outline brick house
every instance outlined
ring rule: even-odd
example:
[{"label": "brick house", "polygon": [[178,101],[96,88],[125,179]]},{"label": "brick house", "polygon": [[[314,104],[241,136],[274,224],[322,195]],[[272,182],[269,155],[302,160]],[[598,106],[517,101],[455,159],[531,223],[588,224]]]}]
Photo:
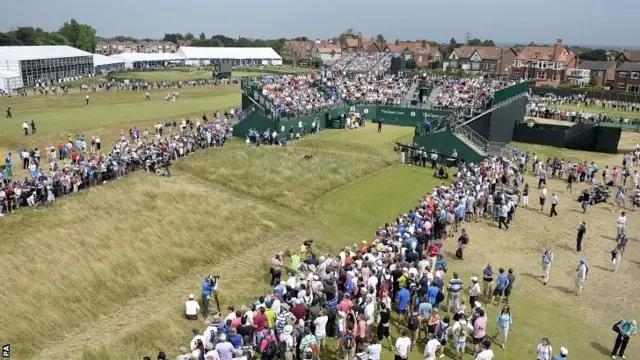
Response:
[{"label": "brick house", "polygon": [[308,58],[311,56],[311,52],[314,46],[315,42],[311,40],[302,41],[290,40],[286,40],[284,44],[283,51],[283,55],[288,57],[297,58]]},{"label": "brick house", "polygon": [[627,61],[618,67],[615,72],[614,85],[613,83],[612,89],[615,90],[628,92],[635,93],[640,93],[640,62]]},{"label": "brick house", "polygon": [[586,69],[590,70],[590,79],[595,77],[598,86],[604,86],[609,84],[613,82],[615,78],[616,72],[616,61],[580,61],[578,67],[581,69]]},{"label": "brick house", "polygon": [[340,59],[342,52],[341,47],[333,44],[324,44],[315,46],[311,52],[311,57],[320,60],[324,65],[329,65],[335,62]]},{"label": "brick house", "polygon": [[398,42],[397,45],[403,46],[408,48],[411,52],[412,58],[415,62],[418,67],[428,67],[432,64],[442,61],[442,55],[440,51],[437,47],[432,47],[424,40],[421,41],[416,41]]},{"label": "brick house", "polygon": [[509,75],[514,61],[518,55],[514,49],[510,47],[487,47],[483,46],[479,47],[466,46],[462,46],[453,50],[444,65],[447,70],[462,70],[481,73],[499,75]]},{"label": "brick house", "polygon": [[382,51],[397,54],[402,54],[405,58],[407,60],[411,59],[413,55],[412,51],[409,47],[405,45],[393,44],[387,44]]},{"label": "brick house", "polygon": [[626,62],[640,62],[640,50],[625,50],[619,54],[616,58],[617,67],[618,66],[619,66]]},{"label": "brick house", "polygon": [[567,70],[578,68],[578,59],[575,53],[563,44],[562,39],[558,39],[553,46],[527,46],[523,48],[513,62],[512,75],[516,77],[534,81],[539,85],[545,85],[558,86],[563,82],[568,80]]},{"label": "brick house", "polygon": [[95,53],[107,55],[112,54],[116,54],[125,52],[128,53],[174,53],[178,50],[176,44],[168,41],[141,41],[137,42],[129,41],[125,41],[99,40],[96,45]]}]

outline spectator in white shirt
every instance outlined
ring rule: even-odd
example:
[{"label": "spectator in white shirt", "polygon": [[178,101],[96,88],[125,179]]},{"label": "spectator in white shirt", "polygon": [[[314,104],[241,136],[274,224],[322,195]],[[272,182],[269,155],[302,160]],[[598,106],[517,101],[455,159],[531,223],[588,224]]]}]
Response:
[{"label": "spectator in white shirt", "polygon": [[380,360],[381,357],[382,347],[378,340],[377,336],[373,336],[371,340],[371,344],[367,347],[367,351],[369,359],[370,360]]},{"label": "spectator in white shirt", "polygon": [[198,314],[200,310],[200,306],[198,302],[194,300],[195,298],[194,294],[190,294],[187,301],[185,303],[185,317],[190,320],[197,320],[198,318]]},{"label": "spectator in white shirt", "polygon": [[400,337],[396,340],[395,347],[395,360],[405,360],[408,358],[408,354],[410,350],[412,343],[411,339],[407,335],[405,328],[400,331]]},{"label": "spectator in white shirt", "polygon": [[542,185],[542,187],[540,191],[540,212],[544,212],[544,207],[546,200],[547,196],[547,192],[546,185]]},{"label": "spectator in white shirt", "polygon": [[586,279],[588,272],[588,268],[584,259],[581,259],[579,265],[576,270],[575,284],[577,289],[577,291],[576,295],[580,295],[583,289]]},{"label": "spectator in white shirt", "polygon": [[556,210],[556,207],[559,202],[559,200],[556,194],[557,193],[552,193],[550,216],[550,217],[557,216],[558,214]]},{"label": "spectator in white shirt", "polygon": [[436,354],[438,347],[442,345],[441,344],[436,338],[435,340],[435,334],[431,333],[429,333],[427,337],[427,342],[424,349],[424,360],[435,360],[436,358]]},{"label": "spectator in white shirt", "polygon": [[484,340],[482,344],[482,351],[476,355],[475,360],[493,360],[494,356],[493,350],[490,349],[491,343],[489,340]]},{"label": "spectator in white shirt", "polygon": [[617,219],[616,224],[617,222],[617,238],[618,238],[625,233],[627,220],[626,213],[625,211],[621,211],[620,215]]}]

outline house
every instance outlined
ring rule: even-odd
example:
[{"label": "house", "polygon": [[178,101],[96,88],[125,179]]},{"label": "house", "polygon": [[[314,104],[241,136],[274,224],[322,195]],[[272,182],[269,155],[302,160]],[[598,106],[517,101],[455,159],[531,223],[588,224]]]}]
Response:
[{"label": "house", "polygon": [[418,67],[427,67],[435,63],[442,61],[442,55],[438,48],[430,46],[425,40],[420,40],[418,41],[414,41],[398,42],[395,44],[403,47],[407,47],[411,52],[411,57],[414,61]]},{"label": "house", "polygon": [[95,53],[104,55],[117,54],[125,52],[130,53],[174,53],[178,50],[176,44],[168,41],[141,41],[137,42],[131,41],[122,41],[124,42],[102,39],[97,42],[95,50]]},{"label": "house", "polygon": [[615,90],[628,92],[635,93],[640,93],[640,62],[627,61],[618,67],[615,72],[614,85],[611,89]]},{"label": "house", "polygon": [[590,70],[589,79],[595,78],[597,86],[603,86],[608,85],[614,81],[616,73],[616,61],[581,61],[578,66],[581,69],[586,69]]},{"label": "house", "polygon": [[481,73],[499,75],[510,75],[513,61],[518,55],[514,49],[509,47],[483,47],[462,46],[453,50],[444,64],[444,68],[450,70],[462,70]]},{"label": "house", "polygon": [[180,40],[176,41],[178,42],[177,46],[180,47],[191,47],[192,43],[192,41],[190,40]]},{"label": "house", "polygon": [[412,58],[413,54],[412,50],[407,46],[405,45],[391,44],[387,44],[384,48],[383,52],[387,52],[395,54],[400,54],[404,55],[406,61]]},{"label": "house", "polygon": [[362,39],[362,51],[366,52],[367,53],[377,53],[382,52],[382,48],[376,41],[373,37],[369,39]]},{"label": "house", "polygon": [[331,44],[329,45],[315,46],[311,52],[312,58],[320,60],[323,64],[328,65],[333,63],[340,59],[342,52],[341,47],[336,45]]},{"label": "house", "polygon": [[311,52],[314,45],[314,41],[310,40],[303,41],[293,40],[287,40],[284,44],[283,51],[283,55],[287,57],[298,58],[308,58],[311,56]]},{"label": "house", "polygon": [[567,70],[570,69],[578,68],[578,59],[575,53],[563,44],[562,39],[557,39],[556,43],[552,46],[527,46],[523,48],[513,62],[512,73],[514,77],[535,81],[539,85],[549,85],[556,86],[568,80]]},{"label": "house", "polygon": [[640,62],[640,50],[624,50],[616,57],[616,62],[618,67],[619,66],[626,62]]},{"label": "house", "polygon": [[342,39],[341,40],[341,48],[343,53],[346,52],[363,52],[364,50],[362,39],[361,37],[346,37]]}]

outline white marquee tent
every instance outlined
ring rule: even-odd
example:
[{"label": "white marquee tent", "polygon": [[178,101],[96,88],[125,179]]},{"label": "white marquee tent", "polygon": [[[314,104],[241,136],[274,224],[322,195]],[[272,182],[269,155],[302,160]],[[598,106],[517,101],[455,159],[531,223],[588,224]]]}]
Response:
[{"label": "white marquee tent", "polygon": [[125,61],[110,57],[100,54],[93,54],[93,60],[96,74],[106,74],[112,71],[116,71],[123,70],[125,65]]},{"label": "white marquee tent", "polygon": [[90,75],[94,74],[93,59],[92,54],[69,46],[2,46],[0,49],[0,70],[7,70],[11,72],[20,74],[24,86],[32,86],[38,83],[53,83]]},{"label": "white marquee tent", "polygon": [[151,68],[161,66],[165,66],[171,63],[183,63],[184,58],[176,54],[170,53],[121,53],[107,57],[113,60],[124,62],[124,69],[141,68]]},{"label": "white marquee tent", "polygon": [[10,92],[13,90],[18,89],[23,87],[22,77],[19,72],[8,70],[0,70],[0,90],[6,92]]},{"label": "white marquee tent", "polygon": [[187,65],[205,65],[213,63],[225,62],[229,62],[233,65],[282,65],[282,58],[271,48],[243,48],[221,47],[180,47],[177,53],[184,59]]}]

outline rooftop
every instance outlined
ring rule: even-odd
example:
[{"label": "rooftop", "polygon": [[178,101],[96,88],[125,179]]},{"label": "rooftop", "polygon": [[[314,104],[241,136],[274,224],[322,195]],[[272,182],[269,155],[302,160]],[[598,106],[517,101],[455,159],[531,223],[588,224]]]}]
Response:
[{"label": "rooftop", "polygon": [[184,55],[185,59],[281,59],[281,56],[276,53],[272,48],[265,47],[259,48],[254,48],[220,47],[181,47],[177,53]]},{"label": "rooftop", "polygon": [[77,57],[92,56],[92,54],[79,49],[63,45],[61,46],[0,46],[0,59],[13,60],[36,60],[43,59],[64,58]]}]

